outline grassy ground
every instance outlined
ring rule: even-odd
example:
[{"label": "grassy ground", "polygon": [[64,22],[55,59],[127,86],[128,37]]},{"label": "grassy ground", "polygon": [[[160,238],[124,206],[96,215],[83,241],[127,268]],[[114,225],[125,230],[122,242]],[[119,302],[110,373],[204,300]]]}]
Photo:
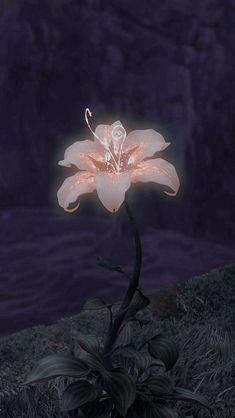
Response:
[{"label": "grassy ground", "polygon": [[[213,407],[214,418],[235,418],[235,265],[230,265],[212,271],[204,275],[190,279],[181,285],[176,300],[178,307],[182,313],[180,317],[173,316],[163,320],[159,318],[147,308],[141,312],[143,318],[153,319],[152,323],[142,329],[142,336],[137,325],[133,324],[133,331],[136,342],[140,342],[157,330],[162,331],[167,335],[173,337],[180,347],[180,356],[174,368],[165,374],[171,377],[176,385],[195,391],[207,398]],[[74,351],[78,356],[79,347],[74,338],[74,332],[79,331],[102,338],[107,328],[108,318],[106,310],[101,310],[95,314],[90,311],[83,311],[78,315],[63,319],[51,326],[37,326],[7,337],[0,338],[0,417],[9,418],[67,418],[66,413],[60,412],[60,400],[63,390],[72,379],[57,378],[49,382],[24,387],[20,384],[25,380],[36,361],[48,354]],[[205,418],[210,416],[207,411],[195,403],[175,401],[175,406],[180,418]],[[114,314],[118,307],[119,303],[114,305]]]}]

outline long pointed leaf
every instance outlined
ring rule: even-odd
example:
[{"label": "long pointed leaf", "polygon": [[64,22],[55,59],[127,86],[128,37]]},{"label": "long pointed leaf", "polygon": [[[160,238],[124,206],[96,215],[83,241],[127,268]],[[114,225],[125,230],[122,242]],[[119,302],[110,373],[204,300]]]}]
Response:
[{"label": "long pointed leaf", "polygon": [[89,402],[96,400],[101,394],[97,387],[84,379],[81,379],[78,381],[70,384],[66,389],[63,394],[62,405],[62,411],[67,411],[75,409]]},{"label": "long pointed leaf", "polygon": [[157,375],[159,376],[151,376],[146,379],[142,384],[143,387],[147,386],[148,389],[153,395],[161,397],[162,396],[166,397],[171,396],[174,394],[174,386],[171,381],[169,377],[165,376]]},{"label": "long pointed leaf", "polygon": [[92,298],[88,299],[82,307],[82,310],[98,310],[106,308],[108,309],[108,307],[102,299],[97,297]]},{"label": "long pointed leaf", "polygon": [[159,359],[163,361],[165,365],[167,370],[171,369],[174,366],[178,359],[179,353],[178,349],[175,342],[174,341],[159,334],[159,335],[151,339],[151,340],[148,344],[148,350],[149,352],[154,358]]},{"label": "long pointed leaf", "polygon": [[87,351],[82,350],[79,354],[79,358],[85,362],[90,369],[90,370],[95,371],[104,371],[105,369],[101,356],[99,358],[96,354],[95,356],[86,352]]},{"label": "long pointed leaf", "polygon": [[111,396],[115,405],[117,409],[121,414],[125,416],[128,408],[131,406],[135,399],[136,393],[136,387],[135,383],[134,378],[127,373],[125,369],[121,368],[116,368],[109,371],[105,371],[97,378],[97,382],[102,385],[103,389]]},{"label": "long pointed leaf", "polygon": [[130,322],[127,322],[123,328],[119,330],[119,333],[114,344],[112,349],[110,353],[113,353],[118,347],[122,347],[126,345],[129,345],[132,341],[133,331]]},{"label": "long pointed leaf", "polygon": [[73,334],[82,349],[91,354],[100,356],[99,355],[100,345],[98,338],[93,335],[87,334],[85,334],[81,332],[74,331]]},{"label": "long pointed leaf", "polygon": [[154,366],[158,366],[165,367],[164,363],[160,360],[156,360],[152,358],[149,354],[145,352],[141,352],[137,350],[130,344],[128,346],[122,347],[117,348],[115,352],[112,356],[112,358],[119,355],[132,359],[135,363],[136,367],[140,370],[148,369],[151,365]]},{"label": "long pointed leaf", "polygon": [[55,378],[59,376],[82,377],[86,376],[88,374],[89,370],[87,366],[83,361],[72,356],[68,354],[53,354],[47,356],[39,361],[36,365],[27,379],[23,384],[25,385]]},{"label": "long pointed leaf", "polygon": [[84,407],[83,409],[85,413],[85,417],[100,418],[110,418],[110,414],[114,407],[114,405],[113,401],[109,398],[104,398],[97,402],[93,402],[89,405]]},{"label": "long pointed leaf", "polygon": [[156,403],[154,403],[150,405],[150,404],[146,407],[143,414],[143,418],[179,418],[178,414],[172,409],[164,405]]},{"label": "long pointed leaf", "polygon": [[143,294],[140,289],[137,289],[134,295],[127,312],[125,319],[126,320],[135,316],[135,315],[138,311],[143,309],[149,305],[150,303],[150,299]]}]

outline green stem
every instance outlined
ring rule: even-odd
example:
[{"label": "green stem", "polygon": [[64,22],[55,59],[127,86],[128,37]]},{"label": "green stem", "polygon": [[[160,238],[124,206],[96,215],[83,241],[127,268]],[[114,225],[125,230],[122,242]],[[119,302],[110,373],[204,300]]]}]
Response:
[{"label": "green stem", "polygon": [[125,204],[125,208],[130,221],[135,242],[135,265],[134,269],[133,274],[130,280],[128,289],[123,301],[111,328],[104,346],[104,355],[108,355],[111,349],[114,344],[120,327],[125,317],[126,313],[134,295],[137,288],[138,288],[141,269],[142,259],[142,253],[141,242],[139,233],[137,225],[128,204],[126,199]]}]

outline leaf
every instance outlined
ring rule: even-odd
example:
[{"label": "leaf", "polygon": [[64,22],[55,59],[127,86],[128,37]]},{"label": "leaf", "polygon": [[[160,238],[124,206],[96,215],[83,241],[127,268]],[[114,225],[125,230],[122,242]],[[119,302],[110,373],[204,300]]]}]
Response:
[{"label": "leaf", "polygon": [[135,320],[139,322],[139,324],[141,327],[141,328],[145,325],[147,325],[153,321],[151,320],[147,320],[135,318]]},{"label": "leaf", "polygon": [[73,334],[76,339],[83,350],[84,350],[91,354],[99,356],[100,344],[98,338],[94,336],[89,334],[85,334],[81,332],[73,331]]},{"label": "leaf", "polygon": [[59,376],[82,377],[88,374],[89,370],[86,365],[83,361],[72,356],[68,354],[53,354],[47,356],[39,361],[26,381],[23,383],[24,385],[55,378]]},{"label": "leaf", "polygon": [[117,348],[115,352],[112,357],[112,358],[119,355],[130,358],[133,360],[137,368],[140,370],[148,369],[151,366],[160,366],[165,367],[164,363],[160,360],[153,360],[153,359],[148,353],[137,351],[130,343],[128,346],[122,347]]},{"label": "leaf", "polygon": [[171,399],[183,400],[188,401],[195,401],[197,402],[206,408],[210,410],[212,409],[212,408],[206,398],[198,394],[186,389],[178,387],[175,387],[174,393],[171,395]]},{"label": "leaf", "polygon": [[154,358],[162,360],[165,365],[167,370],[171,369],[174,366],[178,359],[179,353],[178,349],[176,345],[175,341],[172,340],[165,337],[160,334],[152,338],[148,343],[148,350],[149,352]]},{"label": "leaf", "polygon": [[149,391],[155,396],[159,397],[164,396],[162,397],[167,397],[174,394],[174,386],[171,381],[167,376],[163,376],[157,375],[159,376],[151,376],[147,378],[144,382],[142,382],[141,386],[144,387],[146,386]]},{"label": "leaf", "polygon": [[112,398],[117,410],[121,414],[125,416],[128,409],[132,404],[134,402],[136,394],[136,386],[133,377],[128,374],[125,369],[121,368],[115,368],[110,371],[104,371],[98,376],[97,381],[101,384],[103,388]]},{"label": "leaf", "polygon": [[143,309],[149,305],[150,303],[150,299],[143,294],[140,289],[136,289],[136,291],[130,304],[128,310],[126,314],[125,319],[126,320],[135,316],[135,315],[138,311]]},{"label": "leaf", "polygon": [[141,348],[149,342],[153,340],[157,337],[162,336],[162,333],[159,331],[157,331],[153,333],[152,337],[148,337],[147,340],[145,337],[145,341],[144,341],[139,345]]},{"label": "leaf", "polygon": [[169,407],[168,407],[160,402],[154,400],[144,401],[139,396],[136,398],[136,402],[133,405],[128,411],[127,416],[126,418],[179,418],[179,416],[176,411],[175,411]]},{"label": "leaf", "polygon": [[138,376],[138,370],[136,370],[133,359],[128,357],[121,356],[117,356],[119,357],[115,359],[115,363],[113,362],[114,367],[118,368],[119,367],[123,368],[134,378],[135,382],[137,382]]},{"label": "leaf", "polygon": [[144,325],[147,325],[153,321],[151,320],[146,320],[138,318],[128,318],[128,320],[124,320],[121,327],[120,326],[120,330],[124,327],[127,322],[138,322],[141,329],[142,329]]},{"label": "leaf", "polygon": [[63,394],[62,403],[62,410],[67,411],[75,409],[89,402],[96,400],[101,393],[97,388],[97,387],[86,380],[82,379],[69,385],[66,389]]},{"label": "leaf", "polygon": [[104,418],[110,418],[110,414],[114,407],[114,405],[113,401],[109,398],[104,398],[106,399],[101,399],[97,402],[91,402],[90,405],[85,406],[84,410],[85,414],[85,417]]},{"label": "leaf", "polygon": [[99,358],[96,354],[95,356],[86,352],[87,351],[82,350],[79,354],[79,358],[85,362],[92,372],[93,371],[101,371],[105,370],[105,369],[101,355]]},{"label": "leaf", "polygon": [[112,306],[112,304],[110,305],[106,305],[104,301],[101,299],[97,297],[95,297],[87,300],[85,304],[83,305],[82,310],[98,310],[106,308],[109,309],[110,306]]},{"label": "leaf", "polygon": [[130,409],[127,413],[127,418],[140,418],[140,416],[135,409]]},{"label": "leaf", "polygon": [[179,418],[177,412],[170,408],[162,404],[157,403],[153,403],[150,405],[149,403],[144,410],[143,414],[143,418]]},{"label": "leaf", "polygon": [[133,331],[130,322],[125,322],[127,323],[123,326],[125,327],[120,328],[118,335],[114,344],[111,350],[108,354],[110,355],[112,353],[118,348],[122,346],[128,345],[132,343],[132,337]]}]

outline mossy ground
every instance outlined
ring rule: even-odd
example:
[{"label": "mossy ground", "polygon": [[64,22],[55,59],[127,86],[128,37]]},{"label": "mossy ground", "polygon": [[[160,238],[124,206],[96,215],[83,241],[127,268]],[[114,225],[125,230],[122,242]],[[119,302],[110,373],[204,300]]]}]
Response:
[{"label": "mossy ground", "polygon": [[[140,313],[144,318],[153,319],[152,323],[142,329],[142,334],[140,334],[138,324],[133,324],[133,334],[136,342],[139,343],[158,330],[175,339],[180,348],[180,356],[174,368],[165,374],[171,377],[176,385],[195,391],[203,395],[211,402],[215,418],[231,418],[235,416],[235,265],[229,265],[212,271],[204,275],[192,278],[180,285],[175,298],[172,314],[163,319],[158,312],[147,308]],[[0,338],[0,417],[8,418],[67,418],[66,413],[60,412],[60,399],[65,388],[72,379],[57,378],[49,382],[23,387],[22,384],[37,361],[48,354],[74,351],[79,355],[79,348],[74,338],[74,332],[78,331],[95,335],[101,338],[105,336],[108,324],[108,313],[105,308],[98,312],[84,311],[75,316],[62,319],[52,326],[36,326],[10,336]],[[189,417],[205,418],[210,416],[207,411],[195,403],[178,401],[174,403],[180,418]],[[180,315],[176,314],[175,306],[177,306]],[[114,308],[114,313],[119,306],[118,302]]]}]

